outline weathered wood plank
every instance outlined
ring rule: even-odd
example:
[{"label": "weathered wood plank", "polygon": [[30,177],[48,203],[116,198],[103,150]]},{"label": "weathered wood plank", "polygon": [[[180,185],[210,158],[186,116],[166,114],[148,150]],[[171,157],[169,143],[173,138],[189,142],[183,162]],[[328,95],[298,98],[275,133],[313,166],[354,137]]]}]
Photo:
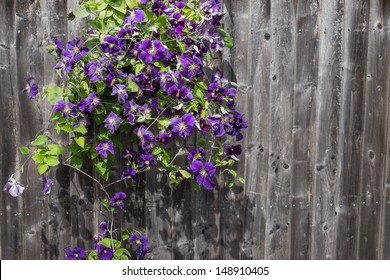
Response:
[{"label": "weathered wood plank", "polygon": [[290,206],[291,168],[284,168],[284,166],[291,165],[292,157],[292,149],[291,145],[292,133],[292,112],[294,91],[295,41],[295,24],[294,7],[292,1],[271,1],[271,18],[270,20],[273,31],[271,35],[271,41],[273,45],[272,52],[272,62],[270,71],[271,75],[270,92],[270,113],[269,120],[270,124],[269,143],[269,172],[268,179],[267,210],[267,217],[265,247],[265,259],[288,259],[290,255]]},{"label": "weathered wood plank", "polygon": [[381,58],[388,58],[389,48],[387,32],[383,28],[383,13],[386,1],[370,1],[370,8],[369,23],[367,27],[369,31],[368,38],[368,48],[366,66],[365,90],[366,94],[364,112],[364,127],[363,138],[361,178],[359,191],[361,208],[359,210],[360,225],[358,239],[358,257],[361,259],[379,259],[382,255],[382,249],[379,247],[380,243],[381,221],[384,208],[379,204],[383,203],[384,193],[385,161],[387,121],[386,117],[388,113],[388,97],[389,61]]},{"label": "weathered wood plank", "polygon": [[315,162],[313,196],[313,211],[311,245],[311,259],[334,259],[336,254],[336,234],[337,216],[340,209],[335,204],[335,198],[339,192],[340,159],[338,144],[340,140],[339,128],[340,118],[340,97],[342,65],[342,52],[341,45],[343,9],[343,1],[322,1],[319,29],[320,37],[319,50],[318,95],[316,99],[316,121]]},{"label": "weathered wood plank", "polygon": [[338,212],[337,231],[337,242],[336,259],[357,259],[357,254],[356,249],[358,196],[362,155],[361,152],[363,124],[364,96],[364,88],[365,68],[362,62],[366,59],[368,42],[368,33],[365,28],[368,23],[369,9],[369,5],[368,1],[362,1],[358,3],[347,2],[345,2],[343,32],[343,72],[341,92],[342,92],[341,106],[340,139],[344,140],[339,142],[340,156],[340,194],[335,203],[341,207]]},{"label": "weathered wood plank", "polygon": [[270,9],[271,1],[268,0],[264,1],[251,1],[250,5],[251,17],[251,31],[250,50],[252,58],[249,63],[250,67],[248,81],[248,90],[245,95],[239,96],[244,99],[245,105],[244,111],[248,119],[248,126],[251,127],[251,131],[246,131],[244,136],[245,158],[241,160],[245,167],[245,193],[243,225],[242,259],[263,259],[265,246],[266,205],[268,177],[269,137],[270,129],[268,121],[270,112],[269,102],[270,72],[272,42],[271,38],[272,28],[270,25]]},{"label": "weathered wood plank", "polygon": [[318,15],[320,8],[317,1],[299,1],[296,9],[297,25],[295,34],[296,38],[295,78],[294,83],[294,101],[293,124],[293,154],[291,186],[292,207],[291,214],[291,250],[290,259],[308,259],[310,254],[309,245],[311,214],[312,208],[307,205],[311,204],[312,197],[314,161],[313,156],[315,152],[313,143],[315,142],[315,117],[316,108],[315,108],[318,84]]}]

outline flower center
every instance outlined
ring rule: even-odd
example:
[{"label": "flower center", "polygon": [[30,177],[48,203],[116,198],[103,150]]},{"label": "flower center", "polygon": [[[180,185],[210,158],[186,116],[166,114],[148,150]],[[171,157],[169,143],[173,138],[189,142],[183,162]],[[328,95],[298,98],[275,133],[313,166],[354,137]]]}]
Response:
[{"label": "flower center", "polygon": [[121,200],[117,200],[116,202],[116,206],[117,204],[118,206],[122,204],[124,202]]},{"label": "flower center", "polygon": [[109,120],[109,124],[111,125],[115,125],[117,122],[114,118],[110,118]]},{"label": "flower center", "polygon": [[65,114],[69,114],[71,112],[71,108],[68,106],[66,104],[63,110],[64,115]]},{"label": "flower center", "polygon": [[198,65],[195,63],[191,63],[189,67],[189,68],[191,72],[195,72],[198,68]]},{"label": "flower center", "polygon": [[150,51],[151,56],[152,55],[155,55],[157,52],[157,50],[155,46],[153,44],[152,46],[149,51]]},{"label": "flower center", "polygon": [[179,125],[179,130],[181,131],[185,131],[187,129],[187,125],[183,122],[182,121]]},{"label": "flower center", "polygon": [[103,151],[104,150],[108,150],[109,147],[108,143],[104,143],[102,146]]},{"label": "flower center", "polygon": [[93,104],[94,106],[98,106],[99,102],[99,100],[96,96],[93,100]]},{"label": "flower center", "polygon": [[80,50],[76,45],[74,48],[74,53],[76,54],[80,52]]},{"label": "flower center", "polygon": [[207,171],[204,169],[203,168],[200,172],[200,174],[202,177],[206,177],[207,175]]}]

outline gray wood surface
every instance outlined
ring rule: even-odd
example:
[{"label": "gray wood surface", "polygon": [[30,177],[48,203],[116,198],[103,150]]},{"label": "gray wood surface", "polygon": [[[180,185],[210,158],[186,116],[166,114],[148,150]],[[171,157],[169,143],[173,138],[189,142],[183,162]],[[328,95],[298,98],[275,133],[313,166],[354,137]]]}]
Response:
[{"label": "gray wood surface", "polygon": [[[147,175],[136,188],[118,184],[111,191],[124,190],[130,199],[125,211],[117,215],[118,225],[144,230],[150,238],[154,259],[390,259],[390,0],[332,0],[328,1],[282,0],[224,0],[225,28],[232,34],[235,44],[233,48],[225,51],[217,67],[230,79],[239,85],[239,109],[245,113],[249,124],[243,143],[243,153],[237,166],[238,175],[245,177],[246,185],[238,184],[230,189],[224,188],[224,176],[217,176],[218,188],[213,191],[194,191],[191,186],[185,184],[172,191],[166,184],[166,177],[156,172]],[[59,1],[39,0],[2,0],[0,4],[0,78],[0,181],[2,186],[12,173],[30,187],[21,198],[15,199],[4,192],[0,192],[0,259],[64,259],[63,249],[68,246],[92,246],[92,236],[97,233],[99,223],[108,215],[98,205],[97,199],[100,195],[96,185],[83,175],[65,167],[58,168],[50,175],[57,180],[52,194],[46,198],[41,195],[42,184],[32,165],[25,165],[25,173],[21,178],[18,168],[26,159],[18,153],[18,147],[27,144],[39,133],[46,132],[65,145],[69,139],[47,129],[50,108],[45,102],[29,99],[21,93],[26,77],[33,74],[41,85],[59,82],[53,70],[56,61],[44,51],[53,36],[66,41],[78,35],[85,21],[67,21],[67,13],[77,6],[78,0]],[[193,138],[185,144],[189,147],[196,146]],[[116,166],[113,172],[120,173]]]}]

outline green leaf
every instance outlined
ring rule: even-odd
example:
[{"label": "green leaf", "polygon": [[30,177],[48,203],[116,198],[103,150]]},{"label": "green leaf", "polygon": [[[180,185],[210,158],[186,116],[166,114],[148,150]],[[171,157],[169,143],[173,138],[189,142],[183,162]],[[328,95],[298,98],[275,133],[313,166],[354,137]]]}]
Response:
[{"label": "green leaf", "polygon": [[167,128],[170,125],[171,121],[169,118],[158,118],[158,128],[161,129]]},{"label": "green leaf", "polygon": [[111,239],[109,238],[106,238],[102,239],[102,240],[97,243],[100,244],[101,244],[107,247],[111,248]]},{"label": "green leaf", "polygon": [[82,133],[87,133],[88,131],[84,125],[80,124],[80,126],[79,124],[75,130],[75,132]]},{"label": "green leaf", "polygon": [[75,137],[74,140],[81,148],[84,148],[85,146],[85,138],[83,137]]},{"label": "green leaf", "polygon": [[50,167],[46,164],[42,163],[41,165],[40,163],[37,167],[38,171],[40,175],[44,174],[49,168]]},{"label": "green leaf", "polygon": [[232,188],[234,185],[234,181],[231,181],[226,184],[226,185],[228,188]]},{"label": "green leaf", "polygon": [[218,30],[222,36],[224,40],[225,44],[226,47],[228,48],[232,48],[234,44],[233,41],[232,37],[224,30],[220,28],[219,30],[218,28]]},{"label": "green leaf", "polygon": [[86,10],[83,8],[79,7],[77,8],[73,11],[73,14],[79,19],[87,17],[91,14]]},{"label": "green leaf", "polygon": [[125,0],[126,3],[129,8],[132,9],[138,6],[138,0]]},{"label": "green leaf", "polygon": [[238,179],[241,184],[245,184],[245,179],[243,177],[239,177]]},{"label": "green leaf", "polygon": [[81,169],[83,164],[83,157],[80,156],[75,154],[72,154],[71,159],[71,165],[78,169]]},{"label": "green leaf", "polygon": [[24,146],[20,147],[19,146],[19,150],[21,154],[26,156],[29,155],[30,151],[28,147]]},{"label": "green leaf", "polygon": [[46,143],[49,139],[50,138],[44,135],[40,135],[32,142],[30,143],[34,146],[41,146],[45,144],[46,144]]},{"label": "green leaf", "polygon": [[145,65],[141,63],[139,63],[135,65],[135,69],[134,69],[136,77],[145,67]]},{"label": "green leaf", "polygon": [[59,100],[63,100],[64,96],[64,92],[65,92],[64,88],[59,87],[55,85],[53,85],[45,88],[44,93],[45,91],[45,96],[47,99],[50,105],[55,105]]},{"label": "green leaf", "polygon": [[88,258],[88,260],[97,260],[99,259],[98,255],[97,250],[93,250],[89,253]]},{"label": "green leaf", "polygon": [[226,169],[227,173],[228,171],[235,179],[237,176],[237,175],[236,171],[235,171],[231,169]]},{"label": "green leaf", "polygon": [[133,230],[129,228],[125,229],[122,233],[122,240],[126,240],[130,238],[129,237],[133,234]]},{"label": "green leaf", "polygon": [[128,79],[126,83],[127,89],[131,92],[138,92],[139,88],[137,84],[133,81],[129,79]]},{"label": "green leaf", "polygon": [[118,259],[124,260],[128,260],[131,256],[130,252],[126,249],[124,248],[120,248],[116,250],[114,254],[114,257]]},{"label": "green leaf", "polygon": [[50,144],[48,147],[48,154],[51,155],[59,155],[63,154],[63,149],[57,144]]},{"label": "green leaf", "polygon": [[180,49],[182,52],[186,52],[186,45],[182,40],[181,42],[180,40],[176,42],[178,43]]},{"label": "green leaf", "polygon": [[52,167],[57,166],[60,164],[60,163],[57,156],[49,156],[45,158],[45,160],[48,166]]},{"label": "green leaf", "polygon": [[185,170],[181,170],[183,169],[179,170],[179,171],[182,175],[184,178],[189,179],[191,178],[191,174]]},{"label": "green leaf", "polygon": [[98,172],[102,179],[105,179],[103,180],[107,181],[109,177],[109,170],[107,164],[108,163],[102,162],[98,162],[94,164]]},{"label": "green leaf", "polygon": [[45,158],[43,154],[37,153],[31,158],[35,161],[33,162],[35,162],[39,164],[42,163],[44,163],[44,158]]}]

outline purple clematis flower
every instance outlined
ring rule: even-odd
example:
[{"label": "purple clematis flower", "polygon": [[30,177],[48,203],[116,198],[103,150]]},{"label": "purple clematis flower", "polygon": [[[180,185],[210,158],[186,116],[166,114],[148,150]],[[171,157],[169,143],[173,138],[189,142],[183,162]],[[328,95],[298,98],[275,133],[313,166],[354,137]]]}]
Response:
[{"label": "purple clematis flower", "polygon": [[100,143],[95,149],[96,152],[99,152],[97,153],[105,158],[107,158],[107,151],[111,153],[112,154],[114,154],[114,146],[111,140],[107,140]]},{"label": "purple clematis flower", "polygon": [[35,78],[33,77],[28,77],[26,81],[26,85],[22,92],[28,94],[29,99],[33,99],[39,93],[38,90],[38,86],[34,81]]},{"label": "purple clematis flower", "polygon": [[113,133],[118,129],[120,124],[122,120],[121,118],[117,116],[114,112],[110,112],[110,113],[107,117],[104,122],[105,122],[105,127]]},{"label": "purple clematis flower", "polygon": [[141,165],[142,167],[146,167],[155,166],[156,165],[156,161],[154,157],[153,156],[153,155],[142,154],[141,157]]},{"label": "purple clematis flower", "polygon": [[138,137],[141,141],[141,145],[142,149],[147,150],[151,149],[150,148],[150,144],[154,142],[154,135],[142,125],[142,126],[134,130],[134,132]]},{"label": "purple clematis flower", "polygon": [[87,78],[92,82],[102,81],[103,79],[103,73],[105,69],[104,68],[99,62],[93,61],[94,62],[87,63],[84,67],[84,73]]},{"label": "purple clematis flower", "polygon": [[124,149],[122,153],[122,156],[127,162],[128,163],[134,162],[132,161],[134,160],[138,153],[131,148],[128,148]]},{"label": "purple clematis flower", "polygon": [[71,117],[75,117],[76,115],[76,105],[70,102],[60,100],[54,105],[53,109],[58,112],[61,112],[63,117],[64,117],[67,119],[69,119]]},{"label": "purple clematis flower", "polygon": [[64,57],[61,61],[60,60],[54,68],[55,69],[59,71],[62,78],[65,79],[67,78],[67,73],[70,73],[73,69],[75,65],[74,63],[75,62],[70,59],[66,57]]},{"label": "purple clematis flower", "polygon": [[156,14],[157,16],[161,16],[167,8],[163,1],[159,0],[157,0],[153,3],[152,8],[152,12]]},{"label": "purple clematis flower", "polygon": [[136,247],[136,255],[138,260],[143,259],[144,259],[145,255],[151,251],[149,247],[148,246],[149,242],[147,237],[143,235],[141,235],[137,232],[134,232],[129,238],[129,240],[134,242]]},{"label": "purple clematis flower", "polygon": [[106,36],[103,41],[100,45],[101,50],[105,53],[115,54],[116,53],[122,49],[126,44],[125,40],[121,40],[117,38],[119,37],[113,36]]},{"label": "purple clematis flower", "polygon": [[127,117],[127,121],[131,124],[135,124],[135,117],[139,109],[139,105],[135,103],[134,99],[129,100],[131,101],[126,101],[124,105],[123,104],[124,111],[123,115]]},{"label": "purple clematis flower", "polygon": [[140,49],[139,58],[143,60],[148,64],[154,61],[163,59],[166,55],[167,51],[163,44],[159,41],[158,40],[152,41],[150,39],[146,39],[141,42]]},{"label": "purple clematis flower", "polygon": [[128,24],[133,26],[136,23],[141,23],[143,22],[145,18],[145,14],[143,10],[139,8],[134,8],[136,9],[131,10],[129,16],[125,18],[124,23],[124,24]]},{"label": "purple clematis flower", "polygon": [[161,135],[156,136],[156,141],[157,141],[164,144],[168,144],[171,139],[171,135],[168,133],[164,132],[164,133],[159,134]]},{"label": "purple clematis flower", "polygon": [[4,191],[8,192],[11,196],[16,197],[20,196],[27,187],[27,186],[16,181],[15,177],[14,179],[14,174],[12,174],[5,185],[3,189]]},{"label": "purple clematis flower", "polygon": [[182,54],[180,58],[180,62],[184,67],[183,72],[182,70],[182,75],[188,79],[192,80],[195,77],[200,77],[204,75],[202,68],[202,60],[200,59],[196,56],[191,56],[188,54]]},{"label": "purple clematis flower", "polygon": [[53,38],[53,42],[55,46],[55,50],[57,55],[57,57],[59,57],[63,54],[63,50],[64,50],[63,44],[61,40],[57,38]]},{"label": "purple clematis flower", "polygon": [[72,250],[70,250],[64,249],[66,258],[66,260],[85,260],[86,258],[85,254],[85,250],[83,248],[79,247],[76,247]]},{"label": "purple clematis flower", "polygon": [[117,95],[119,103],[125,103],[128,97],[128,95],[127,90],[125,85],[119,84],[115,84],[113,88],[112,94],[111,94],[112,96]]},{"label": "purple clematis flower", "polygon": [[45,184],[43,189],[42,192],[43,195],[49,195],[51,192],[51,188],[54,184],[53,180],[46,176],[46,177],[41,178],[42,183],[44,183]]},{"label": "purple clematis flower", "polygon": [[136,172],[133,168],[129,167],[124,171],[123,172],[121,176],[121,180],[132,180],[130,181],[135,182],[136,176]]},{"label": "purple clematis flower", "polygon": [[204,159],[205,155],[205,152],[203,148],[201,147],[200,147],[197,149],[195,148],[191,150],[190,151],[187,157],[190,162],[191,162],[195,161],[193,160]]},{"label": "purple clematis flower", "polygon": [[110,199],[110,203],[111,207],[121,209],[123,209],[124,205],[124,201],[126,198],[126,194],[123,192],[117,192],[119,193],[115,193],[114,197],[113,197]]},{"label": "purple clematis flower", "polygon": [[95,94],[97,93],[91,92],[88,96],[87,98],[80,100],[78,107],[81,112],[87,112],[91,113],[95,110],[94,109],[102,105],[102,103],[100,97],[99,97]]},{"label": "purple clematis flower", "polygon": [[105,236],[108,232],[108,222],[107,220],[103,220],[99,225],[99,229],[100,231],[102,236]]},{"label": "purple clematis flower", "polygon": [[67,47],[68,48],[67,50],[63,52],[65,57],[67,57],[72,60],[75,61],[79,61],[83,58],[81,57],[84,56],[88,54],[89,50],[86,46],[83,46],[83,42],[84,43],[81,39],[77,39],[73,38],[72,40],[68,42]]},{"label": "purple clematis flower", "polygon": [[215,186],[212,177],[214,174],[216,170],[216,168],[212,163],[208,162],[207,161],[204,165],[201,161],[196,160],[195,159],[190,166],[191,171],[193,172],[198,185],[202,186],[203,185],[206,189],[210,190],[214,188]]},{"label": "purple clematis flower", "polygon": [[186,138],[192,133],[195,127],[195,118],[192,114],[188,113],[184,115],[183,116],[183,117],[177,119],[171,122],[170,126],[171,128],[172,136],[175,138],[179,136],[179,137]]},{"label": "purple clematis flower", "polygon": [[242,152],[242,150],[241,145],[237,144],[238,145],[225,146],[224,149],[225,154],[230,157],[235,157],[239,156]]},{"label": "purple clematis flower", "polygon": [[111,260],[113,256],[113,252],[112,248],[106,246],[102,244],[98,244],[97,247],[98,256],[100,259],[101,260]]}]

